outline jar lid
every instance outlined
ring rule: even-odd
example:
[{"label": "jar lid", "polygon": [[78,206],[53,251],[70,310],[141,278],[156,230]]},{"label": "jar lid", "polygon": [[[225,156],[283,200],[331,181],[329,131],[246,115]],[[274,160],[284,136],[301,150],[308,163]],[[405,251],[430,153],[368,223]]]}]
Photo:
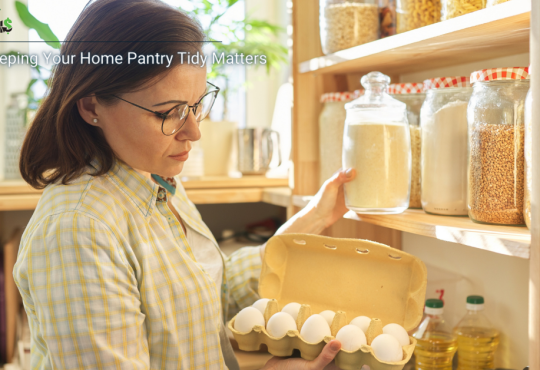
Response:
[{"label": "jar lid", "polygon": [[422,83],[402,83],[398,84],[390,84],[388,87],[388,93],[391,94],[401,94],[420,93],[424,92],[424,84]]},{"label": "jar lid", "polygon": [[321,103],[330,102],[346,101],[350,101],[358,97],[359,95],[360,90],[356,90],[355,92],[336,92],[326,93],[321,96]]},{"label": "jar lid", "polygon": [[518,80],[529,79],[529,67],[505,67],[503,68],[494,68],[481,70],[473,72],[470,77],[470,83],[472,84],[476,82],[488,81],[501,80]]},{"label": "jar lid", "polygon": [[455,76],[453,77],[439,77],[425,80],[423,84],[424,84],[424,90],[445,88],[456,87],[470,87],[469,79],[465,76]]}]

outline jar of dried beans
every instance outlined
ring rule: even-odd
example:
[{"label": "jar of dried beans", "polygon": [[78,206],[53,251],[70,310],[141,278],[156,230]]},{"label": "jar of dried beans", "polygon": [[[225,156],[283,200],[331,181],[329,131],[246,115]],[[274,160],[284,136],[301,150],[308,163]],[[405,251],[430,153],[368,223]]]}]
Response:
[{"label": "jar of dried beans", "polygon": [[[532,105],[533,101],[531,88],[528,91],[525,103],[525,141],[524,145],[525,175],[524,202],[524,219],[526,224],[529,229],[531,228],[531,203],[532,181]],[[529,69],[529,75],[531,72],[529,67]]]},{"label": "jar of dried beans", "polygon": [[498,68],[476,71],[471,74],[471,81],[474,91],[469,104],[467,113],[469,128],[468,200],[469,216],[475,222],[506,225],[524,225],[523,209],[524,191],[524,110],[526,95],[529,88],[528,67],[521,68]]},{"label": "jar of dried beans", "polygon": [[411,155],[412,159],[411,166],[411,186],[409,208],[422,208],[421,199],[421,179],[420,175],[421,143],[420,118],[420,111],[426,95],[423,92],[423,83],[403,83],[399,84],[393,84],[389,86],[388,91],[391,96],[407,105],[407,115],[409,126],[411,141]]},{"label": "jar of dried beans", "polygon": [[376,40],[379,35],[379,14],[377,0],[320,0],[320,31],[321,45],[324,53],[328,54]]},{"label": "jar of dried beans", "polygon": [[401,33],[439,22],[441,18],[441,4],[440,0],[398,0],[396,12],[397,14],[397,33]]},{"label": "jar of dried beans", "polygon": [[345,104],[350,101],[359,96],[363,91],[358,90],[354,92],[336,92],[323,94],[320,101],[323,105],[319,118],[319,143],[320,183],[321,185],[342,167],[342,152],[343,132],[346,115]]},{"label": "jar of dried beans", "polygon": [[468,76],[435,78],[424,81],[424,87],[426,91],[426,99],[421,109],[421,187],[422,191],[421,196],[422,207],[426,213],[445,215],[460,216],[467,216],[467,106],[472,92]]},{"label": "jar of dried beans", "polygon": [[482,9],[486,7],[486,0],[442,0],[442,6],[441,17],[443,21]]}]

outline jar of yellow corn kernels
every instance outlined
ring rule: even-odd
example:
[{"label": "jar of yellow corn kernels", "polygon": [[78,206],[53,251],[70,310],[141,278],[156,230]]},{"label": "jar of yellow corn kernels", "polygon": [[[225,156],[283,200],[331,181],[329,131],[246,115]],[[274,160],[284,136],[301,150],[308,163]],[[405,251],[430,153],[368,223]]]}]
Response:
[{"label": "jar of yellow corn kernels", "polygon": [[441,11],[441,4],[440,0],[398,0],[396,9],[397,17],[397,33],[401,33],[432,24],[440,21]]},{"label": "jar of yellow corn kernels", "polygon": [[441,20],[446,20],[460,16],[469,13],[482,9],[486,7],[486,0],[442,0]]}]

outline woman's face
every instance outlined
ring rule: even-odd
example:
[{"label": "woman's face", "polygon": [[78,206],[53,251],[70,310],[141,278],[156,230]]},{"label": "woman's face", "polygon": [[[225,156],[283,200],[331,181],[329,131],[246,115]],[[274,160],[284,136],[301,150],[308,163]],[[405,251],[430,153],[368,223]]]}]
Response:
[{"label": "woman's face", "polygon": [[[178,175],[181,171],[191,149],[191,142],[199,140],[201,136],[198,124],[191,110],[183,127],[175,134],[166,137],[161,130],[162,119],[150,112],[141,109],[121,100],[116,104],[108,106],[99,104],[95,97],[91,97],[94,108],[98,122],[94,123],[92,119],[86,121],[101,128],[109,145],[118,157],[136,170],[149,178],[152,173],[167,177]],[[195,66],[180,65],[174,68],[163,78],[152,86],[136,92],[120,95],[123,99],[151,110],[164,113],[180,103],[185,102],[190,105],[196,104],[206,91],[206,69]]]}]

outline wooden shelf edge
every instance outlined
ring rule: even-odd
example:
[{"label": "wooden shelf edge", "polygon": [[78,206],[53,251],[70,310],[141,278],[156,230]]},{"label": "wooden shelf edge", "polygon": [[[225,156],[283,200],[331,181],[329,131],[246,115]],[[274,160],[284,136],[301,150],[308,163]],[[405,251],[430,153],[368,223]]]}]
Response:
[{"label": "wooden shelf edge", "polygon": [[[414,65],[418,65],[425,70],[425,61],[418,63],[421,59],[429,58],[436,62],[437,67],[476,60],[482,60],[517,53],[510,46],[517,47],[514,42],[509,42],[514,37],[513,32],[522,31],[523,35],[518,37],[528,37],[528,28],[523,28],[524,17],[529,21],[531,8],[531,0],[512,0],[505,3],[396,35],[302,62],[298,63],[298,70],[300,74],[313,73],[343,73],[372,68],[379,69],[394,69],[393,73],[415,71]],[[495,35],[496,43],[502,43],[508,47],[501,47],[494,51],[495,45],[489,44],[487,40],[493,37],[496,31],[502,35]],[[455,46],[461,46],[466,52],[458,53]],[[507,28],[509,23],[517,22],[515,26],[505,29],[498,30],[498,28]],[[414,66],[409,69],[403,69],[404,62]]]}]

